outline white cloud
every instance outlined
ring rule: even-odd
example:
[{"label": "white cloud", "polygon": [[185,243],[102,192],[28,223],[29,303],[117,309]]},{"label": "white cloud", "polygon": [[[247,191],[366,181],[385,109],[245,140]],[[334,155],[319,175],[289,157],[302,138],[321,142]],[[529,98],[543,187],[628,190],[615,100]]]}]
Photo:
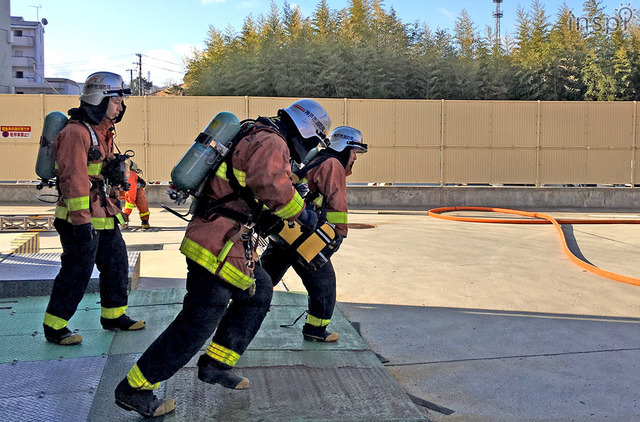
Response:
[{"label": "white cloud", "polygon": [[443,8],[439,8],[438,11],[442,14],[448,19],[452,21],[456,20],[455,19],[455,14],[447,9]]}]

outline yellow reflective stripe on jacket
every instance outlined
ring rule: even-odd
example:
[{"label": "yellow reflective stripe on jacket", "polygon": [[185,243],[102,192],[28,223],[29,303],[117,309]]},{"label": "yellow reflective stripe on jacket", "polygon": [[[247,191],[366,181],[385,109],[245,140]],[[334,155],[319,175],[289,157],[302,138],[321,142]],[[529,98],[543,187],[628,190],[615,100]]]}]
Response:
[{"label": "yellow reflective stripe on jacket", "polygon": [[[91,217],[91,223],[96,230],[110,230],[115,228],[115,222],[113,217],[100,218],[96,217]],[[122,218],[119,214],[118,217]]]},{"label": "yellow reflective stripe on jacket", "polygon": [[158,389],[161,383],[159,382],[151,384],[142,373],[136,363],[127,374],[127,379],[130,386],[137,389],[148,390],[154,390]]},{"label": "yellow reflective stripe on jacket", "polygon": [[216,343],[211,342],[208,346],[205,352],[208,356],[217,361],[232,367],[234,367],[241,356],[237,353]]},{"label": "yellow reflective stripe on jacket", "polygon": [[135,206],[135,204],[127,202],[125,202],[125,209],[129,209],[133,210],[133,209]]},{"label": "yellow reflective stripe on jacket", "polygon": [[65,202],[69,211],[77,211],[82,210],[89,209],[90,205],[90,196],[84,196],[82,197],[65,199]]},{"label": "yellow reflective stripe on jacket", "polygon": [[59,205],[57,206],[56,207],[55,212],[54,214],[55,218],[64,219],[66,220],[67,219],[68,211],[69,211],[67,207]]},{"label": "yellow reflective stripe on jacket", "polygon": [[127,307],[126,305],[121,307],[115,308],[106,308],[102,307],[101,310],[101,316],[106,319],[116,319],[122,315],[124,315],[126,311]]},{"label": "yellow reflective stripe on jacket", "polygon": [[57,330],[61,329],[67,326],[68,322],[68,321],[61,318],[53,315],[49,313],[45,313],[44,324],[45,325],[54,329]]},{"label": "yellow reflective stripe on jacket", "polygon": [[89,176],[96,176],[100,175],[102,168],[102,162],[98,163],[93,163],[88,165],[87,168],[87,172]]},{"label": "yellow reflective stripe on jacket", "polygon": [[327,212],[326,215],[327,220],[329,223],[338,224],[348,224],[348,218],[347,213],[343,212]]},{"label": "yellow reflective stripe on jacket", "polygon": [[313,202],[318,208],[322,208],[323,204],[324,197],[323,195],[319,195]]},{"label": "yellow reflective stripe on jacket", "polygon": [[[216,175],[226,181],[229,181],[226,174],[227,170],[227,163],[223,161],[220,165],[217,171],[216,170]],[[238,170],[234,168],[233,172],[241,187],[242,186],[246,186],[246,173],[242,171]]]},{"label": "yellow reflective stripe on jacket", "polygon": [[317,327],[323,327],[327,326],[330,322],[330,319],[321,319],[313,316],[309,314],[307,314],[306,321],[307,324]]},{"label": "yellow reflective stripe on jacket", "polygon": [[283,219],[287,219],[299,213],[303,209],[304,205],[304,201],[297,191],[295,191],[294,195],[290,202],[282,208],[276,211],[274,215]]},{"label": "yellow reflective stripe on jacket", "polygon": [[[224,258],[218,259],[212,252],[201,246],[189,238],[185,237],[181,243],[180,250],[185,256],[203,267],[215,275],[219,269],[220,263]],[[228,262],[225,262],[217,275],[225,281],[243,290],[247,289],[253,284],[255,280],[248,276]],[[219,255],[226,257],[233,243],[229,247],[229,240]]]}]

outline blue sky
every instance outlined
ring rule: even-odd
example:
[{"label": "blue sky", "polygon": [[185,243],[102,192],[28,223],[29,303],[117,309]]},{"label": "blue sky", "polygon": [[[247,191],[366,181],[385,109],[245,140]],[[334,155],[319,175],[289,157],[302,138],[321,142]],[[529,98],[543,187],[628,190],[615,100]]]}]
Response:
[{"label": "blue sky", "polygon": [[[133,76],[137,74],[137,53],[142,54],[143,76],[147,78],[149,72],[152,81],[157,85],[182,81],[184,57],[192,56],[193,49],[202,49],[210,24],[222,31],[230,25],[238,32],[249,13],[255,17],[268,14],[271,0],[179,0],[11,0],[11,15],[31,20],[46,18],[48,22],[45,28],[45,76],[50,77],[64,77],[83,82],[87,75],[96,70],[108,70],[121,74],[127,81],[132,73],[128,69],[135,69]],[[403,23],[418,21],[428,24],[431,28],[452,28],[462,9],[466,9],[478,29],[484,30],[485,26],[495,24],[492,16],[495,6],[492,0],[433,1],[429,0],[386,0],[384,4],[386,11],[393,7]],[[501,24],[503,33],[513,33],[517,6],[530,10],[531,0],[504,0],[501,7],[504,14]],[[317,0],[289,0],[290,5],[299,5],[305,17],[310,17],[318,4]],[[613,15],[616,8],[630,4],[636,9],[640,6],[624,1],[603,0],[606,14]],[[553,18],[563,1],[541,1]],[[581,16],[583,0],[566,0],[567,5],[575,11],[576,16]],[[347,7],[349,0],[328,0],[329,7],[335,10]],[[285,0],[275,0],[281,11]]]}]

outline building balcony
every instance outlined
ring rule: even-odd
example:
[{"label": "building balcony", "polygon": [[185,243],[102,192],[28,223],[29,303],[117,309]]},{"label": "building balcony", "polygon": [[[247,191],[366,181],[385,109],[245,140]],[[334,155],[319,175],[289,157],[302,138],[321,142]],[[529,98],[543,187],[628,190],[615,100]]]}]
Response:
[{"label": "building balcony", "polygon": [[25,36],[20,37],[14,36],[13,39],[12,46],[21,47],[33,47],[34,45],[34,41],[33,37],[23,37]]},{"label": "building balcony", "polygon": [[14,69],[16,67],[25,68],[32,68],[32,64],[34,63],[33,58],[29,57],[17,57],[13,56],[12,58],[11,56],[11,65]]}]

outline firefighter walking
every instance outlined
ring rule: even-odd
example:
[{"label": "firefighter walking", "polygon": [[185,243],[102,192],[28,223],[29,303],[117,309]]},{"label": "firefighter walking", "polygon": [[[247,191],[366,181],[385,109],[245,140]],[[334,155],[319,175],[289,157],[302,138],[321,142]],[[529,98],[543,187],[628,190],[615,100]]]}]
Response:
[{"label": "firefighter walking", "polygon": [[145,192],[146,185],[146,181],[141,177],[142,171],[135,162],[131,161],[130,160],[129,171],[130,169],[128,183],[130,186],[128,191],[121,191],[120,198],[121,202],[124,202],[123,212],[127,217],[127,221],[126,226],[128,226],[134,208],[137,208],[141,222],[141,228],[146,230],[151,228],[149,221],[150,212]]},{"label": "firefighter walking", "polygon": [[[353,127],[342,126],[335,129],[330,135],[328,148],[324,149],[296,174],[300,179],[298,184],[308,184],[308,192],[305,196],[305,202],[316,210],[319,215],[320,222],[325,221],[333,225],[336,235],[331,248],[332,254],[338,250],[343,238],[347,236],[347,210],[346,179],[352,172],[353,165],[357,158],[357,154],[367,152],[367,146],[363,141],[361,132]],[[330,259],[318,268],[310,268],[305,261],[296,259],[296,252],[285,243],[271,241],[261,257],[261,264],[271,278],[275,287],[291,266],[300,277],[308,293],[308,307],[306,321],[302,330],[303,338],[308,341],[335,342],[339,337],[338,333],[327,331],[334,310],[336,299],[336,275]]]},{"label": "firefighter walking", "polygon": [[135,411],[146,417],[161,416],[175,409],[174,399],[160,400],[152,393],[164,381],[171,377],[193,357],[213,334],[205,352],[198,358],[198,377],[201,381],[234,389],[245,389],[250,381],[234,373],[233,369],[260,327],[270,305],[273,289],[270,277],[256,262],[257,236],[265,236],[280,229],[283,220],[298,220],[303,226],[314,227],[318,217],[306,209],[303,200],[291,183],[290,158],[299,161],[327,135],[331,122],[325,110],[315,101],[306,99],[295,102],[271,118],[261,118],[242,125],[239,140],[206,185],[207,191],[196,212],[196,218],[189,223],[180,250],[186,256],[188,270],[183,308],[175,319],[141,356],[115,390],[116,404],[124,409]]},{"label": "firefighter walking", "polygon": [[80,107],[69,110],[71,119],[54,140],[54,151],[57,181],[60,196],[56,207],[54,225],[59,235],[63,250],[61,258],[61,268],[55,279],[43,323],[45,338],[50,342],[62,345],[79,344],[83,336],[68,329],[68,322],[75,312],[85,292],[95,264],[100,273],[101,324],[105,330],[137,330],[145,327],[145,322],[132,320],[126,313],[128,298],[128,260],[126,248],[118,224],[124,221],[113,194],[118,186],[110,186],[109,178],[104,176],[114,155],[113,128],[123,117],[125,110],[124,99],[129,90],[124,88],[123,80],[119,75],[108,72],[98,72],[89,76],[80,95]]}]

